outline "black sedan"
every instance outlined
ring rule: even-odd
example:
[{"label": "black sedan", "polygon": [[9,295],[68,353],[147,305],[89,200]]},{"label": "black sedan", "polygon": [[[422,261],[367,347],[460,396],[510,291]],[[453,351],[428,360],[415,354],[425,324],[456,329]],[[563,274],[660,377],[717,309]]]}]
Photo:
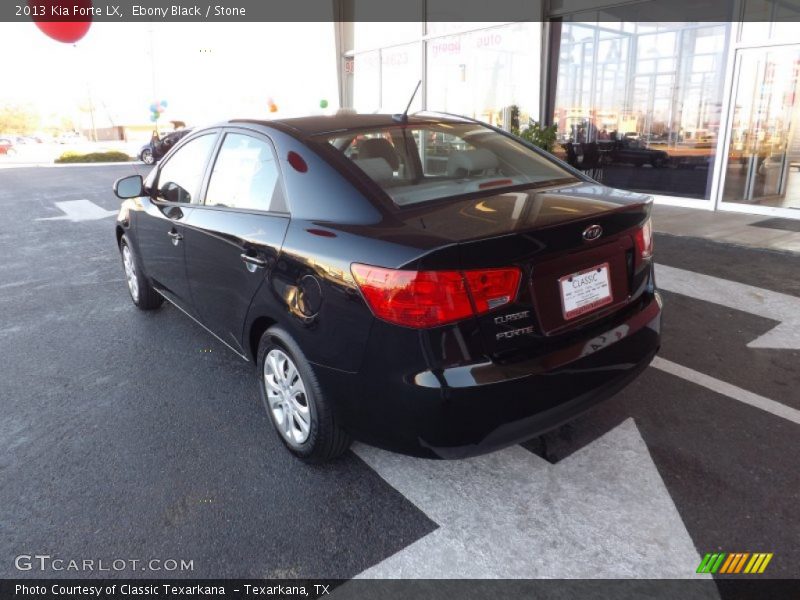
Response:
[{"label": "black sedan", "polygon": [[645,165],[649,165],[656,168],[665,167],[669,165],[670,161],[670,157],[668,153],[664,151],[649,148],[645,143],[635,139],[624,138],[624,139],[605,144],[610,145],[609,159],[613,163],[631,164],[638,167]]},{"label": "black sedan", "polygon": [[605,188],[547,154],[503,132],[472,120],[434,115],[342,115],[268,121],[235,120],[195,131],[179,143],[145,179],[134,175],[115,182],[115,194],[124,199],[115,229],[131,298],[141,310],[155,309],[167,298],[245,360],[255,363],[259,389],[270,420],[290,451],[309,462],[325,461],[345,451],[352,437],[382,447],[421,456],[451,458],[474,455],[523,441],[559,424],[621,389],[647,366],[659,348],[661,300],[654,283],[649,196]]}]

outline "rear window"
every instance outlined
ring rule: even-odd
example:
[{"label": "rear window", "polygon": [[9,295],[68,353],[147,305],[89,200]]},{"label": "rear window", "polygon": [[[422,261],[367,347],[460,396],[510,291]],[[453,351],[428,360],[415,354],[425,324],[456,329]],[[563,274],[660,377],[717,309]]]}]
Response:
[{"label": "rear window", "polygon": [[510,138],[478,124],[466,123],[438,123],[421,125],[395,125],[369,131],[339,132],[331,136],[323,136],[321,140],[345,155],[357,168],[381,187],[397,206],[402,207],[476,192],[496,190],[522,185],[539,185],[575,181],[575,177],[543,156]]}]

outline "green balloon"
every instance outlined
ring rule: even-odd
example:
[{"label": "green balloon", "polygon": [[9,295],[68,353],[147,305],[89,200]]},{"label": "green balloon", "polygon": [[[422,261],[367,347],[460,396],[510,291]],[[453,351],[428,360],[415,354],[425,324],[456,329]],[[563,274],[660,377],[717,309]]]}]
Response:
[{"label": "green balloon", "polygon": [[322,99],[320,102],[320,108],[324,109],[328,107],[328,102],[326,99]]}]

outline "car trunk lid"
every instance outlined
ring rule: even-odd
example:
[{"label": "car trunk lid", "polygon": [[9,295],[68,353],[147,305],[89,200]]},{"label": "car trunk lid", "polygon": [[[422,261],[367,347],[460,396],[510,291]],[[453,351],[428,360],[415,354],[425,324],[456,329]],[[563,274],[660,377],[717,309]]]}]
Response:
[{"label": "car trunk lid", "polygon": [[[647,220],[650,210],[650,197],[588,183],[581,183],[545,189],[514,191],[420,207],[405,213],[405,223],[455,243],[458,251],[459,266],[466,270],[515,266],[522,270],[522,278],[515,301],[478,317],[486,352],[496,358],[511,357],[522,352],[535,352],[537,348],[552,347],[553,338],[572,338],[579,327],[606,318],[634,302],[641,295],[645,264],[636,257],[634,234]],[[569,310],[562,289],[562,280],[571,285],[570,277],[580,274],[585,278],[597,278],[602,292],[602,278],[606,284],[602,299],[590,310]],[[584,234],[590,229],[601,234],[594,239]],[[434,263],[429,256],[425,263]]]}]

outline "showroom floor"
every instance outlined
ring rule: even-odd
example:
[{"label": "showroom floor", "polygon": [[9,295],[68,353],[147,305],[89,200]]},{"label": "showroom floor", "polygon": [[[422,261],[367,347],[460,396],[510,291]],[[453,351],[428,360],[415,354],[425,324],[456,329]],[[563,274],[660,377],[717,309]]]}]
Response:
[{"label": "showroom floor", "polygon": [[656,232],[680,236],[698,237],[737,245],[800,253],[800,213],[797,219],[775,219],[768,216],[722,211],[708,211],[657,204],[653,208],[654,226]]}]

